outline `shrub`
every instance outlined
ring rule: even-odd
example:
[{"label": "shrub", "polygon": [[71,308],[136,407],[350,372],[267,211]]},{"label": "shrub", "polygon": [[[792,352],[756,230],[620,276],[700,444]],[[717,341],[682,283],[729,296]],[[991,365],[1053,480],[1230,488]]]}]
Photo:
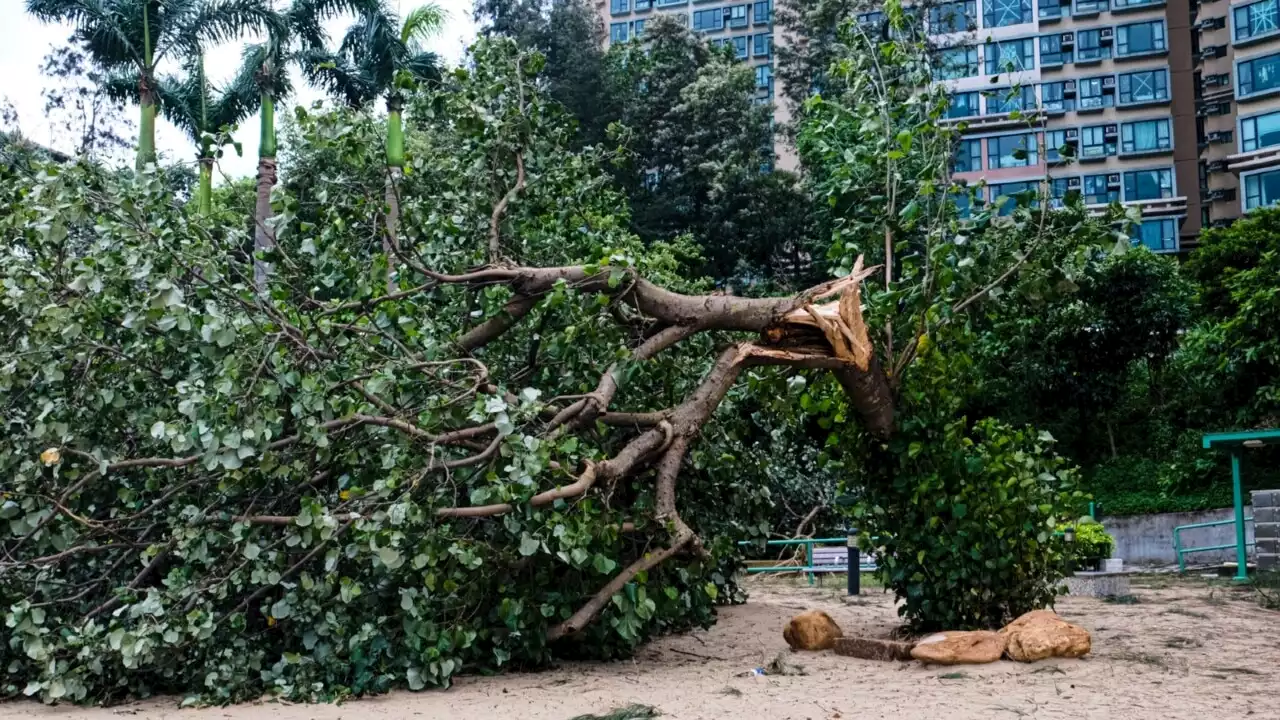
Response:
[{"label": "shrub", "polygon": [[1075,525],[1073,545],[1070,549],[1078,567],[1097,565],[1100,561],[1111,557],[1114,550],[1114,539],[1099,522],[1083,522]]},{"label": "shrub", "polygon": [[994,420],[983,420],[970,429],[963,419],[909,440],[889,478],[868,482],[854,518],[861,524],[863,549],[876,554],[880,579],[903,601],[898,611],[916,631],[997,627],[1027,611],[1052,604],[1064,567],[1063,544],[1053,531],[1079,499],[1075,471],[1052,450],[1052,436],[1027,429],[1015,429]]}]

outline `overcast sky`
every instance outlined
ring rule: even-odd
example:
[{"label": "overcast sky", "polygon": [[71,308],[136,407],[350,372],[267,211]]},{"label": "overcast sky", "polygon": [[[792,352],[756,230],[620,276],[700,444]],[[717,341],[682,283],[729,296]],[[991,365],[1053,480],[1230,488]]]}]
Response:
[{"label": "overcast sky", "polygon": [[[53,45],[62,44],[71,35],[72,27],[42,24],[26,13],[24,0],[0,0],[0,102],[7,98],[16,110],[22,132],[33,141],[66,150],[70,148],[56,135],[44,116],[41,90],[47,80],[38,72],[42,61]],[[431,48],[451,64],[457,64],[476,34],[472,18],[472,0],[437,0],[450,16],[443,32],[431,44]],[[221,162],[222,171],[232,176],[254,175],[257,163],[258,123],[255,116],[244,121],[234,137],[243,144],[243,157],[236,157],[232,149]],[[160,117],[157,121],[157,150],[165,160],[194,161],[194,148],[186,135]],[[250,39],[211,49],[206,58],[206,72],[214,84],[232,78],[239,64],[241,47]],[[277,110],[278,117],[295,104],[309,105],[323,96],[303,82],[294,69],[296,94]],[[402,16],[425,0],[389,0]],[[352,18],[339,18],[330,23],[330,37],[339,37]],[[127,110],[136,127],[137,107],[132,105]],[[275,0],[276,5],[282,8],[287,0]]]}]

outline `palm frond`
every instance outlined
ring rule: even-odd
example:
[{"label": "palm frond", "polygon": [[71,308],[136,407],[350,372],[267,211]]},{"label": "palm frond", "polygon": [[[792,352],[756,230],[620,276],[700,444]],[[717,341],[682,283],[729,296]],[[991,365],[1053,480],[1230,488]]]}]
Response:
[{"label": "palm frond", "polygon": [[192,55],[207,47],[220,44],[254,32],[262,32],[274,37],[284,37],[287,33],[284,16],[276,13],[262,0],[203,0],[189,7],[179,22],[172,25],[171,47],[177,48],[183,55]]},{"label": "palm frond", "polygon": [[401,28],[400,37],[401,43],[407,47],[417,50],[426,41],[437,35],[441,32],[448,17],[448,12],[434,2],[429,2],[414,9],[405,17]]},{"label": "palm frond", "polygon": [[410,56],[404,64],[405,69],[409,71],[415,79],[433,85],[438,84],[442,77],[442,64],[438,55],[432,52],[420,52]]},{"label": "palm frond", "polygon": [[107,69],[119,69],[130,65],[139,66],[144,59],[140,33],[131,32],[132,19],[140,27],[145,0],[27,0],[27,11],[43,22],[66,22],[75,26],[75,37],[84,43],[87,51],[95,63]]},{"label": "palm frond", "polygon": [[304,77],[312,84],[322,88],[325,92],[354,108],[363,107],[378,97],[381,87],[377,85],[364,73],[362,68],[350,62],[342,55],[321,50],[305,50],[300,55],[299,61]]},{"label": "palm frond", "polygon": [[138,103],[139,99],[140,75],[136,69],[128,69],[119,71],[106,73],[102,80],[101,86],[108,98],[117,101]]},{"label": "palm frond", "polygon": [[243,119],[260,108],[262,92],[268,92],[274,99],[286,96],[293,91],[288,74],[279,58],[275,53],[275,48],[270,42],[245,46],[242,56],[242,64],[234,77],[221,91],[220,102],[226,106],[221,112]]},{"label": "palm frond", "polygon": [[200,110],[201,88],[198,76],[189,73],[181,76],[167,75],[157,79],[155,89],[160,114],[188,135],[191,140],[198,144],[201,133],[201,114]]},{"label": "palm frond", "polygon": [[339,49],[339,54],[348,59],[350,63],[360,68],[361,74],[374,84],[381,88],[387,87],[392,83],[398,63],[404,55],[404,46],[399,41],[396,17],[388,11],[363,16],[349,28]]},{"label": "palm frond", "polygon": [[329,38],[323,26],[325,21],[344,14],[352,14],[358,16],[367,15],[385,11],[382,0],[295,0],[286,14],[287,23],[300,38],[306,47],[313,49],[321,49],[327,46]]}]

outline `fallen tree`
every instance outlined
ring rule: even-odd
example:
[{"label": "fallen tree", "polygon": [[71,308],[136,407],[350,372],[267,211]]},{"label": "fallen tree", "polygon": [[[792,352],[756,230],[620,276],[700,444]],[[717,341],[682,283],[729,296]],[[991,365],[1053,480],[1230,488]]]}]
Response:
[{"label": "fallen tree", "polygon": [[[358,115],[298,111],[282,172],[270,278],[254,282],[251,234],[235,216],[192,217],[173,201],[165,172],[119,177],[90,166],[4,170],[0,227],[10,242],[2,260],[0,387],[3,396],[0,597],[10,638],[0,648],[2,694],[93,702],[160,691],[225,702],[271,692],[305,699],[447,684],[455,672],[543,664],[553,653],[622,656],[653,633],[712,622],[715,603],[742,597],[734,579],[737,540],[766,537],[770,496],[735,460],[770,444],[742,412],[745,396],[783,402],[796,372],[806,377],[831,444],[884,469],[886,456],[914,458],[922,391],[903,384],[906,369],[924,360],[931,383],[943,356],[929,344],[1015,272],[1025,272],[1046,231],[1046,211],[1025,204],[1009,222],[984,221],[985,245],[963,249],[938,229],[880,224],[875,267],[855,256],[836,280],[785,297],[749,298],[713,293],[681,273],[685,246],[639,243],[627,230],[625,205],[607,181],[603,151],[568,152],[567,128],[534,90],[537,65],[499,42],[477,45],[475,67],[442,93],[411,101],[398,235],[383,253],[383,177],[376,122]],[[1022,523],[1051,521],[1058,507],[1037,495],[1032,517],[1014,513],[996,532],[1015,544]],[[898,487],[902,474],[883,484],[908,506],[950,507],[951,496]],[[1030,586],[1040,594],[1051,579],[1049,550],[1029,550]],[[965,622],[987,622],[1011,606],[994,596]],[[897,304],[920,304],[919,315],[900,314]],[[916,146],[931,163],[938,147]],[[914,418],[901,433],[904,402]]]}]

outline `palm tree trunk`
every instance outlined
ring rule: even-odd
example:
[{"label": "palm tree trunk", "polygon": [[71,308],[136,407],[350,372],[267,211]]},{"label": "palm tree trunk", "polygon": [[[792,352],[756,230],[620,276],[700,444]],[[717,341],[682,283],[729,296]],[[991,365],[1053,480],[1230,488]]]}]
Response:
[{"label": "palm tree trunk", "polygon": [[136,163],[138,169],[144,169],[148,163],[155,163],[155,123],[156,107],[152,73],[153,67],[153,57],[149,23],[149,3],[143,2],[142,7],[144,49],[144,67],[140,74],[139,98],[141,113],[139,131],[138,151]]},{"label": "palm tree trunk", "polygon": [[211,183],[214,158],[203,153],[199,160],[199,184],[197,192],[197,213],[203,216],[210,214],[212,205],[211,200]]},{"label": "palm tree trunk", "polygon": [[276,139],[274,131],[274,101],[269,93],[263,92],[261,96],[260,121],[260,144],[255,206],[254,281],[259,293],[264,290],[272,268],[269,263],[259,258],[257,254],[269,251],[275,247],[274,231],[267,225],[271,215],[271,192],[277,178],[276,153]]},{"label": "palm tree trunk", "polygon": [[140,170],[150,163],[154,163],[156,158],[155,149],[155,122],[156,112],[155,95],[149,84],[149,79],[144,78],[140,83],[139,95],[141,111],[136,166]]},{"label": "palm tree trunk", "polygon": [[386,230],[383,240],[383,250],[387,264],[387,292],[392,293],[396,291],[394,250],[398,248],[397,234],[400,211],[399,204],[399,180],[404,166],[404,140],[401,111],[403,103],[399,96],[394,93],[387,98],[388,117],[387,122],[386,157],[387,166],[386,207]]}]

